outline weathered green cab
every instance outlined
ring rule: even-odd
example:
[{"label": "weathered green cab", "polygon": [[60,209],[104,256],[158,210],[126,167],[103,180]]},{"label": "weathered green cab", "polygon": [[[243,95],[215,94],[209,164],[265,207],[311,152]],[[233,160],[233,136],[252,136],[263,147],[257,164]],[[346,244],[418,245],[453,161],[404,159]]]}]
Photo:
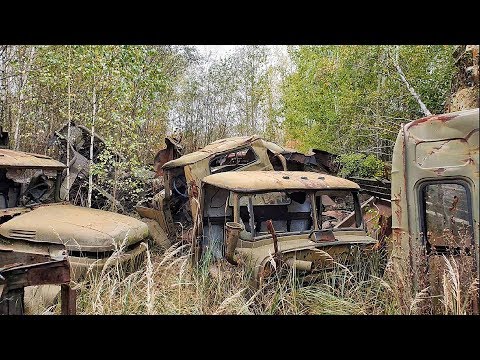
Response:
[{"label": "weathered green cab", "polygon": [[430,282],[441,282],[441,273],[434,274],[433,267],[441,268],[443,255],[454,255],[465,267],[469,262],[478,274],[479,264],[479,108],[463,111],[426,117],[402,126],[395,145],[392,168],[392,207],[393,249],[410,265],[416,284],[424,271],[429,273]]}]

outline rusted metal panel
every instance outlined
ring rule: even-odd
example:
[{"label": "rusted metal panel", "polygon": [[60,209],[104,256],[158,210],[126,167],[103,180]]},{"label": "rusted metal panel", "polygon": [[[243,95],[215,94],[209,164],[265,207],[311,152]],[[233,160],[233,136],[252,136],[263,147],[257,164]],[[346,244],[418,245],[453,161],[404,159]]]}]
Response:
[{"label": "rusted metal panel", "polygon": [[[316,270],[321,269],[326,269],[336,261],[340,261],[340,256],[350,254],[352,247],[356,247],[369,251],[379,243],[361,231],[354,231],[350,234],[345,231],[335,233],[335,239],[331,241],[321,241],[315,242],[304,235],[283,236],[278,238],[278,252],[282,260],[287,263],[293,261],[290,259],[312,262],[311,268]],[[252,267],[257,286],[259,280],[268,276],[273,270],[268,268],[274,253],[272,238],[254,242],[240,241],[237,251],[245,256],[249,260],[248,264]]]},{"label": "rusted metal panel", "polygon": [[234,172],[222,173],[210,175],[204,178],[202,182],[215,186],[238,192],[255,192],[281,190],[311,190],[334,189],[360,189],[357,184],[349,180],[325,174],[320,174],[311,172],[291,171],[249,171],[247,172]]},{"label": "rusted metal panel", "polygon": [[21,288],[29,286],[49,284],[57,284],[68,283],[70,280],[70,268],[67,260],[55,261],[41,263],[37,263],[25,265],[21,265],[9,268],[2,272],[3,276],[7,279],[7,285],[8,289],[12,289]]},{"label": "rusted metal panel", "polygon": [[163,177],[163,171],[162,166],[166,163],[172,160],[179,158],[183,153],[183,148],[177,139],[170,137],[165,137],[166,148],[159,150],[155,156],[154,161],[154,170],[157,177]]},{"label": "rusted metal panel", "polygon": [[[48,147],[49,154],[66,163],[69,168],[69,176],[67,180],[65,171],[61,177],[61,184],[60,199],[67,199],[67,189],[70,201],[76,205],[87,206],[88,181],[90,169],[90,147],[92,136],[91,130],[83,125],[75,124],[72,120],[70,130],[70,150],[69,159],[67,159],[67,144],[68,123],[54,133],[49,140]],[[96,179],[97,175],[94,173],[91,208],[104,209],[108,208],[125,214],[132,211],[137,201],[136,197],[126,188],[115,186],[112,182]],[[143,192],[140,196],[149,199],[154,181],[155,172],[146,169],[133,173],[125,170],[126,160],[122,154],[112,149],[108,149],[109,156],[114,162],[113,166],[108,166],[106,178],[115,178],[117,184],[133,177],[134,182],[141,185]],[[102,161],[101,156],[108,147],[104,138],[95,133],[93,140],[93,154],[92,159],[94,165]]]},{"label": "rusted metal panel", "polygon": [[467,188],[471,198],[472,227],[476,262],[477,277],[479,269],[479,189],[479,108],[452,113],[429,116],[406,124],[400,131],[395,145],[392,166],[392,217],[393,242],[394,250],[410,263],[414,277],[414,282],[419,283],[416,279],[419,273],[416,269],[420,266],[415,259],[415,253],[426,246],[425,241],[426,234],[422,233],[423,224],[426,214],[422,213],[422,205],[423,201],[421,190],[426,183],[435,181],[445,183],[460,182]]},{"label": "rusted metal panel", "polygon": [[[25,241],[14,241],[9,245],[5,245],[0,248],[0,282],[2,289],[0,296],[0,313],[7,314],[24,314],[24,290],[26,287],[50,284],[63,284],[65,289],[69,288],[71,277],[70,267],[65,247],[62,245],[52,244],[32,245]],[[76,309],[72,308],[75,300],[75,294],[69,293],[68,313],[74,313]]]},{"label": "rusted metal panel", "polygon": [[260,139],[260,137],[256,135],[248,136],[234,137],[222,139],[213,142],[209,144],[200,150],[184,155],[177,159],[170,161],[163,165],[163,168],[166,169],[183,166],[195,163],[211,156],[211,155],[228,151],[244,146],[251,144],[254,141]]},{"label": "rusted metal panel", "polygon": [[[391,201],[385,199],[377,198],[372,196],[368,200],[361,204],[361,208],[363,212],[363,216],[367,231],[369,234],[376,235],[377,240],[382,241],[388,236],[392,235],[392,216]],[[337,228],[342,227],[351,227],[355,222],[355,213],[352,213],[335,226]]]},{"label": "rusted metal panel", "polygon": [[[317,171],[336,174],[338,170],[338,163],[335,161],[337,156],[322,150],[314,149],[310,152],[305,154],[293,149],[286,148],[274,143],[266,141],[256,135],[251,136],[235,137],[221,139],[209,144],[200,150],[184,155],[177,159],[168,162],[164,164],[163,169],[169,169],[199,163],[206,159],[210,159],[213,155],[235,150],[242,147],[252,146],[260,157],[254,164],[260,166],[259,170],[264,170],[265,166],[270,168],[267,170],[273,170],[271,163],[267,155],[267,150],[277,155],[282,155],[286,160],[287,170],[308,170],[306,169]],[[249,168],[256,171],[255,166]],[[203,163],[198,166],[208,166]]]},{"label": "rusted metal panel", "polygon": [[361,187],[360,192],[372,195],[379,198],[390,200],[391,198],[391,182],[385,179],[368,178],[348,177],[348,179],[356,183]]},{"label": "rusted metal panel", "polygon": [[72,289],[69,284],[62,284],[61,287],[61,309],[62,315],[75,315],[76,313],[76,299],[77,297],[76,290]]},{"label": "rusted metal panel", "polygon": [[51,158],[51,157],[44,155],[29,153],[7,149],[0,148],[0,168],[28,168],[35,169],[42,168],[54,170],[60,170],[65,168],[64,164]]}]

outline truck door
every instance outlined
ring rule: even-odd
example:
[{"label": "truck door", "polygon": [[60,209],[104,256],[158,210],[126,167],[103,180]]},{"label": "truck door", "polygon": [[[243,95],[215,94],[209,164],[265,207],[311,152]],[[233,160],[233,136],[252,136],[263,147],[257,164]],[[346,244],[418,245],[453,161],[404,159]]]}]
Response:
[{"label": "truck door", "polygon": [[464,284],[468,287],[477,276],[476,260],[479,255],[479,250],[475,248],[472,208],[472,195],[469,184],[462,180],[443,180],[428,181],[421,184],[419,189],[420,199],[420,228],[422,239],[422,245],[425,251],[427,267],[427,278],[433,294],[445,293],[445,286],[454,285],[451,281]]}]

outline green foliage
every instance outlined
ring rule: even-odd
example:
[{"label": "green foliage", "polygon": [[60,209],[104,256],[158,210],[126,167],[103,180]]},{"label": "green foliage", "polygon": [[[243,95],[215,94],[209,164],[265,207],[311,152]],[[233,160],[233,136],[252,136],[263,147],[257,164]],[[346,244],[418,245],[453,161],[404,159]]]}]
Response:
[{"label": "green foliage", "polygon": [[382,177],[384,170],[384,163],[375,156],[371,154],[367,156],[365,154],[357,153],[352,154],[346,154],[339,156],[338,160],[337,160],[340,164],[340,168],[339,175],[343,177],[348,177],[352,176],[365,178]]},{"label": "green foliage", "polygon": [[317,148],[336,153],[347,153],[362,152],[373,153],[385,160],[390,160],[393,145],[401,123],[410,121],[423,116],[419,105],[410,93],[393,65],[393,59],[398,56],[398,61],[407,79],[432,113],[442,113],[449,90],[453,71],[452,46],[301,46],[289,48],[295,70],[283,81],[284,124],[287,139],[295,139],[301,149]]},{"label": "green foliage", "polygon": [[[191,55],[186,47],[164,46],[85,46],[35,46],[32,67],[28,74],[28,84],[24,86],[23,116],[19,119],[21,130],[21,148],[27,151],[44,152],[49,135],[68,121],[68,85],[70,81],[72,120],[89,128],[92,124],[93,92],[95,88],[97,103],[96,131],[112,144],[113,149],[138,162],[150,162],[154,155],[163,144],[174,87],[178,78],[185,70],[188,65]],[[28,63],[31,47],[25,46],[7,48],[11,57],[7,73],[16,79],[21,69]],[[9,131],[13,130],[9,125],[14,119],[1,119]],[[5,114],[15,117],[17,112],[6,111]],[[6,89],[11,92],[7,96],[13,96],[15,89]],[[144,136],[150,134],[155,136]]]}]

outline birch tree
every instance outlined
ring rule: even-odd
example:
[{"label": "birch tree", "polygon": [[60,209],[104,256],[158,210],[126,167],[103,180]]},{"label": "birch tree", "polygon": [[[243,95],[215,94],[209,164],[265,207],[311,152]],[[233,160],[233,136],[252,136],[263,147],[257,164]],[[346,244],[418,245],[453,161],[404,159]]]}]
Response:
[{"label": "birch tree", "polygon": [[72,121],[71,114],[71,48],[69,45],[68,52],[68,114],[67,137],[66,163],[67,167],[66,172],[66,201],[69,201],[70,183],[70,165],[71,131],[71,119]]},{"label": "birch tree", "polygon": [[95,124],[97,113],[96,85],[95,80],[95,73],[93,76],[93,81],[92,104],[92,121],[91,126],[90,149],[89,173],[88,190],[88,198],[87,202],[89,207],[91,207],[92,203],[93,176],[93,160],[94,150],[95,128]]}]

